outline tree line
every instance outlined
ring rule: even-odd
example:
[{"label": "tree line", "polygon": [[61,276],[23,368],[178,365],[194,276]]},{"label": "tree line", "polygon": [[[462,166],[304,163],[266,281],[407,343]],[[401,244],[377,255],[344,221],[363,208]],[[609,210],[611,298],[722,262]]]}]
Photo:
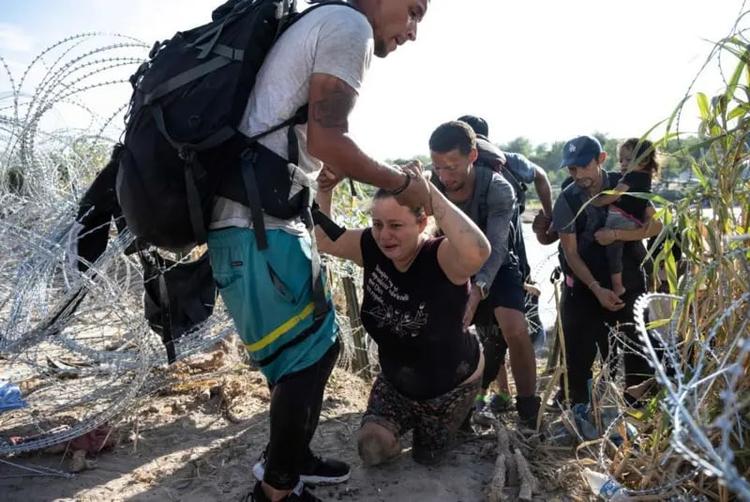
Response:
[{"label": "tree line", "polygon": [[[660,169],[655,184],[655,191],[670,200],[679,196],[683,185],[692,181],[692,164],[703,155],[701,149],[695,147],[701,142],[697,136],[669,140],[659,145],[660,157]],[[563,181],[568,175],[567,171],[559,168],[562,158],[562,150],[566,140],[535,144],[525,137],[518,137],[508,142],[497,144],[503,151],[521,153],[545,170],[555,191],[559,189]],[[606,170],[619,170],[618,149],[623,139],[614,138],[602,133],[597,132],[593,134],[600,142],[609,156],[605,166]],[[400,165],[415,159],[419,160],[428,167],[431,162],[429,155],[422,154],[409,159],[399,158],[388,161]],[[531,189],[527,194],[532,200],[537,196]]]}]

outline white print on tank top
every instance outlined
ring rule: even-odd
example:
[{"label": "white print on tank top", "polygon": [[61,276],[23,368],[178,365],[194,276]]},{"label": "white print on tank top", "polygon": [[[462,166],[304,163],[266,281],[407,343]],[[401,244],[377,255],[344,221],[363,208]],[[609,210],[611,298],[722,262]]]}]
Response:
[{"label": "white print on tank top", "polygon": [[[366,312],[378,321],[378,328],[387,328],[395,334],[402,338],[407,336],[413,338],[417,337],[421,328],[427,324],[428,315],[425,311],[426,306],[423,301],[415,311],[408,311],[409,294],[401,292],[379,265],[377,265],[364,286],[366,294],[370,296],[376,306]],[[398,308],[400,303],[404,304],[402,308]]]}]

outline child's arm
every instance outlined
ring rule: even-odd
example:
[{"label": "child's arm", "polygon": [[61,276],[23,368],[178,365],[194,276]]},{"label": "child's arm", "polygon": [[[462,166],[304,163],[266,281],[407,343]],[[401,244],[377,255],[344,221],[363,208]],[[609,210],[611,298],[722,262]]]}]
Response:
[{"label": "child's arm", "polygon": [[609,195],[604,195],[600,194],[595,198],[591,202],[591,204],[597,207],[602,207],[613,203],[619,200],[622,194],[629,191],[630,187],[627,184],[620,182],[614,189],[617,193]]}]

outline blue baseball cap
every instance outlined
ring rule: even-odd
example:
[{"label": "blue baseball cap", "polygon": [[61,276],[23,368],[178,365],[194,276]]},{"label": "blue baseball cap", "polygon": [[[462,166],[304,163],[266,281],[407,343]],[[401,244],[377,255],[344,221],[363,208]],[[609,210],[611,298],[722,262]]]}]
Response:
[{"label": "blue baseball cap", "polygon": [[563,157],[559,168],[566,168],[571,166],[576,167],[586,167],[593,159],[598,158],[603,150],[600,143],[595,137],[584,135],[572,139],[565,144],[563,151]]}]

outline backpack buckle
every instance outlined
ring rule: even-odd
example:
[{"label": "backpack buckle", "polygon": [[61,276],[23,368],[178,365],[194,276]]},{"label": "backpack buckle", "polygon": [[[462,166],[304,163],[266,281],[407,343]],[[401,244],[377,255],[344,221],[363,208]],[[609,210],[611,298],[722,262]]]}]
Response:
[{"label": "backpack buckle", "polygon": [[257,157],[257,152],[253,147],[249,147],[244,149],[240,155],[240,159],[243,161],[249,161],[250,164],[255,164]]},{"label": "backpack buckle", "polygon": [[178,155],[180,159],[188,163],[192,163],[195,161],[196,155],[195,151],[190,148],[186,146],[181,146],[178,151]]},{"label": "backpack buckle", "polygon": [[161,48],[163,44],[162,42],[157,40],[152,47],[148,55],[149,59],[152,59],[157,55]]}]

